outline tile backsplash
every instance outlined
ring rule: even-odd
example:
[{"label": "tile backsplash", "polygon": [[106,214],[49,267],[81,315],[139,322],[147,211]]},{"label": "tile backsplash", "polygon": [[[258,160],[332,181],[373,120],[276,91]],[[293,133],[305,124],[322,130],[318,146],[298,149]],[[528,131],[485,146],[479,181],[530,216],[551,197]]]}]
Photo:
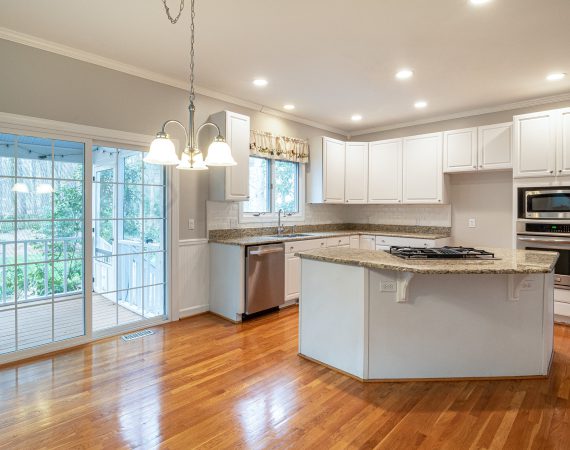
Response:
[{"label": "tile backsplash", "polygon": [[[296,222],[287,222],[287,225],[302,225],[348,223],[402,225],[445,227],[451,227],[451,205],[359,205],[305,204],[305,220]],[[256,222],[239,223],[239,204],[235,202],[221,202],[207,201],[207,220],[208,230],[244,228],[254,228],[268,226],[268,222]]]}]

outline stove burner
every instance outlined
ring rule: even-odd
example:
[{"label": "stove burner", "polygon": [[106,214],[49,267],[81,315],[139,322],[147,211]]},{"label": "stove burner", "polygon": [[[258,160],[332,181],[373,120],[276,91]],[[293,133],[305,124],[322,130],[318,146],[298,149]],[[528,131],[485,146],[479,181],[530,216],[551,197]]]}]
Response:
[{"label": "stove burner", "polygon": [[494,254],[490,252],[473,248],[461,247],[451,247],[447,246],[436,248],[391,246],[389,252],[391,254],[398,257],[408,259],[494,259]]}]

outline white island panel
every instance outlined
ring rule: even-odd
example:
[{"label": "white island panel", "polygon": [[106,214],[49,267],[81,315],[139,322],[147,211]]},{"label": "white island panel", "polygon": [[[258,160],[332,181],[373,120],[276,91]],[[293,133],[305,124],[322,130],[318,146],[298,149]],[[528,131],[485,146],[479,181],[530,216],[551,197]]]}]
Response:
[{"label": "white island panel", "polygon": [[396,303],[396,292],[383,292],[380,287],[383,281],[395,280],[397,274],[390,271],[370,271],[369,341],[369,379],[435,378],[502,377],[546,375],[552,348],[552,313],[544,308],[552,304],[545,292],[545,278],[552,274],[527,274],[517,302],[508,297],[508,275],[424,275],[416,274],[410,283],[406,303]]},{"label": "white island panel", "polygon": [[[300,331],[299,348],[300,354],[331,366],[363,379],[366,372],[365,357],[367,351],[367,341],[365,325],[368,314],[368,269],[357,267],[322,263],[310,260],[302,260],[302,271],[299,327]],[[305,297],[311,300],[305,302]]]}]

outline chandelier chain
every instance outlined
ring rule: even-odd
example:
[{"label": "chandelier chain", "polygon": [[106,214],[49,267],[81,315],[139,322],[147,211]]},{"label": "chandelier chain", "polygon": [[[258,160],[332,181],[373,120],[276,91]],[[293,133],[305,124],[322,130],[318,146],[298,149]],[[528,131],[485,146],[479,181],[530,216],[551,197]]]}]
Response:
[{"label": "chandelier chain", "polygon": [[179,19],[180,18],[185,5],[183,0],[181,0],[180,4],[180,8],[178,13],[176,17],[172,17],[170,13],[170,10],[167,4],[167,0],[162,0],[165,10],[166,14],[168,18],[172,24],[176,24]]},{"label": "chandelier chain", "polygon": [[191,31],[190,66],[190,101],[193,102],[195,98],[194,81],[195,53],[194,49],[195,45],[195,0],[191,0]]}]

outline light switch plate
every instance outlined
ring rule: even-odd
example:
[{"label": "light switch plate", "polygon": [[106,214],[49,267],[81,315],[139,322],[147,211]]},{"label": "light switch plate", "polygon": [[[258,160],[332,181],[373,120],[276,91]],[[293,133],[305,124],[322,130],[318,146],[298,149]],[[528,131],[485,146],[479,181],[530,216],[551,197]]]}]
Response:
[{"label": "light switch plate", "polygon": [[476,219],[474,218],[469,218],[468,221],[468,227],[471,228],[476,228]]},{"label": "light switch plate", "polygon": [[189,219],[188,222],[188,230],[194,230],[195,228],[195,220],[193,219]]}]

